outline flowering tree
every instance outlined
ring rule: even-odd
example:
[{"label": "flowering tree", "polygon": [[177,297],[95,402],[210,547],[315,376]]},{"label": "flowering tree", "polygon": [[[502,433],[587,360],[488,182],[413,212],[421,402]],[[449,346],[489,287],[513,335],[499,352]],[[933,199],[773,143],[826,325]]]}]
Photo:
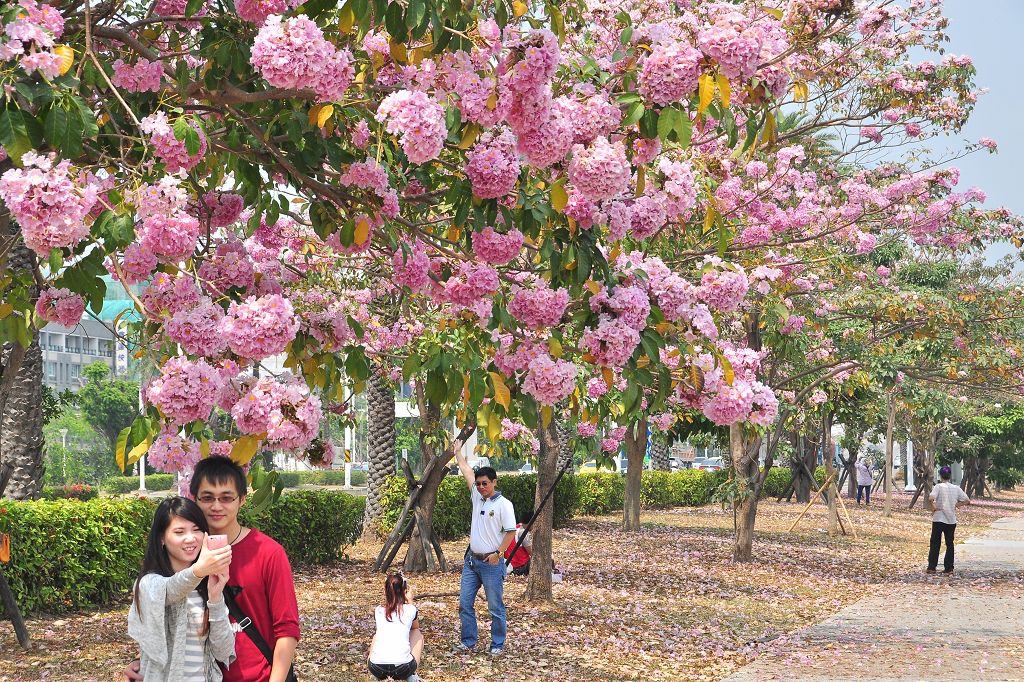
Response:
[{"label": "flowering tree", "polygon": [[[145,411],[118,441],[118,460],[125,465],[147,453],[157,468],[187,472],[200,457],[220,453],[247,464],[260,447],[289,451],[320,465],[332,461],[331,445],[319,436],[324,409],[344,413],[377,364],[415,382],[434,465],[415,482],[413,566],[430,565],[430,508],[451,447],[439,425],[450,416],[464,436],[480,427],[491,441],[535,431],[541,456],[538,497],[553,483],[554,423],[575,424],[580,448],[611,451],[631,432],[631,453],[642,452],[646,418],[665,429],[688,410],[731,429],[745,528],[752,529],[756,506],[758,433],[778,415],[773,340],[800,330],[808,318],[789,310],[822,288],[821,264],[846,262],[898,237],[951,249],[1017,229],[1008,218],[972,210],[980,192],[955,193],[952,174],[893,163],[866,167],[870,151],[962,126],[971,107],[973,67],[965,57],[913,63],[910,51],[936,49],[945,21],[933,5],[880,1],[856,9],[846,0],[638,5],[619,12],[602,3],[461,3],[267,0],[39,4],[24,0],[3,14],[1,143],[9,156],[0,183],[0,198],[20,229],[8,243],[32,255],[32,277],[5,283],[4,341],[17,342],[48,320],[68,324],[101,304],[107,270],[128,286],[143,320],[128,326],[127,338],[159,375],[143,389]],[[830,149],[816,133],[859,130],[850,143]],[[208,424],[218,410],[232,415],[228,433],[215,433]],[[530,594],[550,597],[550,576],[537,571]],[[841,372],[822,357],[811,384]],[[537,526],[541,549],[549,546],[550,522]],[[793,104],[809,109],[804,119],[781,116]],[[639,478],[629,484],[630,504],[639,500]]]}]

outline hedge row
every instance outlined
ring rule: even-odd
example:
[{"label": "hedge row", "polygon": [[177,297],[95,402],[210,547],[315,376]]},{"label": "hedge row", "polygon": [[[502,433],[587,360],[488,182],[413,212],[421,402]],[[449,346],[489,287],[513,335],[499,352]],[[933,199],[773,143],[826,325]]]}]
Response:
[{"label": "hedge row", "polygon": [[[0,532],[11,535],[11,562],[1,566],[20,607],[25,612],[60,612],[103,605],[127,594],[137,574],[156,503],[150,499],[96,499],[87,501],[70,500],[19,502],[0,501]],[[256,515],[245,508],[240,516],[243,523],[260,529],[282,544],[294,565],[328,563],[339,558],[360,536],[365,499],[335,491],[296,491],[283,495],[276,505]]]},{"label": "hedge row", "polygon": [[[122,494],[133,493],[138,490],[139,480],[138,476],[119,476],[108,478],[102,482],[102,490],[110,494]],[[145,477],[147,491],[159,491],[170,490],[176,483],[176,474],[150,474]]]},{"label": "hedge row", "polygon": [[[293,488],[302,485],[345,485],[345,473],[343,469],[327,469],[325,470],[299,471],[279,471],[279,477],[285,488]],[[368,472],[359,470],[353,470],[350,477],[352,486],[366,486]]]},{"label": "hedge row", "polygon": [[[452,540],[467,536],[470,528],[470,515],[468,511],[471,506],[468,488],[461,475],[451,475],[442,480],[438,493],[433,519],[434,530],[442,540]],[[536,474],[518,474],[514,475],[499,475],[498,487],[504,496],[512,501],[518,520],[526,512],[534,510]],[[408,495],[407,484],[403,476],[393,476],[386,482],[381,499],[383,511],[377,532],[382,535],[390,533],[399,517]],[[576,513],[577,503],[576,476],[563,476],[554,494],[554,524],[556,528],[564,526]]]},{"label": "hedge row", "polygon": [[41,499],[50,501],[62,499],[74,499],[82,501],[98,498],[98,489],[91,485],[79,483],[73,483],[60,486],[45,486],[42,490],[40,495]]}]

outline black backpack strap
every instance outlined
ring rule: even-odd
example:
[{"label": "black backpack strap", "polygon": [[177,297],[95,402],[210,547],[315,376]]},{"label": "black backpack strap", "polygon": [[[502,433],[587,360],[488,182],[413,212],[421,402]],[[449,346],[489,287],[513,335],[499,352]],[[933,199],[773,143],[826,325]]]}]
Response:
[{"label": "black backpack strap", "polygon": [[246,634],[265,657],[269,663],[273,665],[273,652],[252,621],[239,606],[235,598],[242,588],[235,586],[225,586],[223,594],[229,613],[236,621],[240,630]]}]

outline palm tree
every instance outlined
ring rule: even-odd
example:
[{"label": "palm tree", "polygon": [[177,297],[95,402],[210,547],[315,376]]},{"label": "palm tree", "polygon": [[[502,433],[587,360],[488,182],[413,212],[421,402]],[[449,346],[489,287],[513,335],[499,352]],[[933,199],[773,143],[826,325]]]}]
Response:
[{"label": "palm tree", "polygon": [[364,535],[376,533],[378,521],[382,513],[381,497],[384,485],[389,477],[395,474],[396,433],[395,428],[395,399],[394,390],[387,377],[387,368],[380,366],[374,368],[368,383],[367,395],[368,411],[368,451],[369,457],[368,486],[363,525]]}]

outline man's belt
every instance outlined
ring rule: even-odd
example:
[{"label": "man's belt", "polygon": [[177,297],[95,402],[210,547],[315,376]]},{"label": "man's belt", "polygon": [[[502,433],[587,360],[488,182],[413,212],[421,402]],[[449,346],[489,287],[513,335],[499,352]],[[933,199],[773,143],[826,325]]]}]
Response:
[{"label": "man's belt", "polygon": [[489,556],[493,554],[498,554],[500,557],[500,552],[496,550],[488,553],[479,553],[470,551],[470,554],[476,559],[481,561],[485,561]]}]

